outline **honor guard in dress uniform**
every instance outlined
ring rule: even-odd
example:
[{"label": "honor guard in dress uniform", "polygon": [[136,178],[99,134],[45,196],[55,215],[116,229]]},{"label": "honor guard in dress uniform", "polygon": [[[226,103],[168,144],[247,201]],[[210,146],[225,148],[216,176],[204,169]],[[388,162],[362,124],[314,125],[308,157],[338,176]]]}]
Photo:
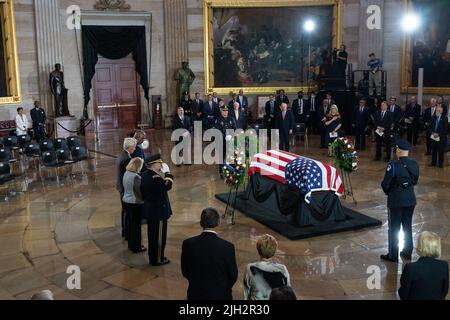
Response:
[{"label": "honor guard in dress uniform", "polygon": [[35,106],[30,112],[33,124],[33,129],[36,142],[40,142],[40,141],[45,139],[45,127],[46,115],[44,109],[40,107],[40,102],[35,100],[34,105]]},{"label": "honor guard in dress uniform", "polygon": [[[221,131],[223,138],[223,154],[222,152],[223,158],[223,163],[225,162],[226,156],[226,152],[227,136],[226,132],[229,128],[234,130],[236,129],[233,122],[231,118],[228,114],[228,108],[227,106],[223,106],[220,110],[221,114],[217,118],[215,122],[215,128]],[[219,164],[219,172],[222,179],[223,176],[223,164]]]},{"label": "honor guard in dress uniform", "polygon": [[404,237],[404,248],[400,255],[404,260],[411,260],[413,248],[412,227],[412,218],[416,203],[414,188],[418,181],[419,175],[419,167],[416,161],[408,158],[409,151],[412,146],[406,141],[400,138],[396,144],[396,150],[397,160],[389,162],[384,178],[381,185],[383,190],[388,197],[387,204],[388,209],[389,235],[389,251],[386,255],[381,255],[381,259],[394,262],[398,262],[398,237],[400,230],[402,225]]},{"label": "honor guard in dress uniform", "polygon": [[148,170],[142,174],[141,187],[141,191],[144,202],[143,214],[147,221],[148,235],[148,247],[149,263],[153,266],[158,266],[171,263],[164,255],[164,251],[166,243],[167,231],[167,224],[168,220],[172,214],[170,203],[167,191],[171,190],[173,182],[173,177],[170,173],[169,167],[162,160],[160,154],[155,154],[147,160]]}]

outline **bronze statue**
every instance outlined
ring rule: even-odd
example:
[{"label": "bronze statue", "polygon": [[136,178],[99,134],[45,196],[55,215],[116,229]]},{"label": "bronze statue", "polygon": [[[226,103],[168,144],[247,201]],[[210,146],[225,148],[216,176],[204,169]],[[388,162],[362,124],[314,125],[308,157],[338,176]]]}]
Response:
[{"label": "bronze statue", "polygon": [[50,73],[49,82],[50,88],[55,100],[55,117],[67,116],[71,116],[68,109],[67,97],[68,89],[65,88],[64,81],[64,76],[61,70],[61,64],[55,64],[55,70]]},{"label": "bronze statue", "polygon": [[189,66],[188,62],[182,62],[182,68],[179,69],[176,74],[175,79],[179,81],[179,89],[178,102],[182,100],[183,99],[186,92],[190,92],[190,87],[194,81],[195,80],[195,76],[193,72],[189,67]]}]

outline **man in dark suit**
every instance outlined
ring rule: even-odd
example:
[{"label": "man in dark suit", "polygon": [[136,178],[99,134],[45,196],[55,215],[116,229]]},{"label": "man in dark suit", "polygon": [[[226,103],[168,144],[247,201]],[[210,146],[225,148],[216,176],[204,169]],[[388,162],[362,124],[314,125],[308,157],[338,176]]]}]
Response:
[{"label": "man in dark suit", "polygon": [[306,124],[307,123],[310,116],[309,103],[308,99],[304,99],[303,91],[299,91],[298,94],[298,98],[293,101],[292,107],[292,111],[294,115],[295,121],[295,123],[302,123]]},{"label": "man in dark suit", "polygon": [[234,103],[238,103],[240,108],[241,108],[240,103],[238,97],[238,95],[237,94],[233,94],[233,98],[228,102],[228,107],[231,111],[233,109]]},{"label": "man in dark suit", "polygon": [[[180,136],[178,141],[174,144],[177,145],[182,142],[184,137],[188,135],[191,129],[191,121],[189,117],[184,114],[184,110],[182,106],[178,107],[177,114],[174,118],[173,123],[173,130],[182,129],[186,130],[183,136]],[[180,166],[183,161],[186,164],[191,164],[190,159],[190,148],[186,149],[188,150],[183,150],[183,156],[182,154],[183,159],[178,158],[176,162],[178,168]],[[178,152],[177,154],[177,158],[179,156]],[[186,154],[184,154],[184,151],[186,151]]]},{"label": "man in dark suit", "polygon": [[369,124],[370,110],[366,105],[366,101],[362,97],[359,102],[359,106],[356,107],[353,112],[353,122],[352,124],[355,130],[355,146],[356,150],[365,150],[366,146],[366,130]]},{"label": "man in dark suit", "polygon": [[293,132],[293,129],[295,124],[294,117],[291,111],[287,109],[287,104],[282,102],[280,112],[276,115],[275,122],[275,128],[279,130],[280,150],[283,150],[289,152],[290,136]]},{"label": "man in dark suit", "polygon": [[120,200],[122,205],[121,214],[122,237],[128,240],[128,235],[126,231],[127,230],[126,221],[126,213],[124,209],[124,206],[122,201],[124,192],[123,181],[123,177],[126,171],[126,167],[131,159],[131,154],[133,154],[136,148],[137,143],[136,139],[129,137],[124,139],[123,145],[123,149],[116,159],[116,189],[120,195]]},{"label": "man in dark suit", "polygon": [[148,249],[149,263],[153,266],[160,266],[170,263],[170,260],[165,257],[164,252],[166,243],[167,231],[167,224],[168,220],[172,214],[172,211],[168,195],[168,192],[172,187],[174,177],[170,173],[169,167],[162,161],[160,154],[155,154],[147,160],[148,170],[142,174],[141,185],[141,193],[144,201],[143,214],[147,221],[149,250]]},{"label": "man in dark suit", "polygon": [[398,262],[398,252],[399,248],[398,243],[399,242],[398,235],[400,231],[400,226],[402,226],[404,235],[404,247],[400,255],[404,260],[411,260],[413,248],[412,229],[412,219],[416,203],[416,198],[414,188],[418,181],[419,177],[419,167],[416,161],[409,158],[408,157],[411,146],[406,140],[398,139],[396,149],[397,160],[391,161],[388,165],[381,186],[384,192],[388,197],[387,201],[389,229],[389,252],[379,258],[387,261]]},{"label": "man in dark suit", "polygon": [[283,103],[287,103],[285,104],[289,105],[289,99],[285,94],[285,92],[282,88],[280,91],[279,89],[279,93],[276,98],[276,101],[279,106]]},{"label": "man in dark suit", "polygon": [[240,107],[239,102],[236,101],[233,106],[233,108],[231,112],[231,117],[235,129],[241,129],[245,131],[247,128],[247,122],[245,114],[245,111],[241,108]]},{"label": "man in dark suit", "polygon": [[247,114],[248,108],[248,100],[246,96],[245,97],[244,92],[241,88],[239,91],[238,100],[240,104],[240,106]]},{"label": "man in dark suit", "polygon": [[203,118],[203,125],[205,130],[208,129],[212,128],[214,125],[217,114],[218,104],[217,104],[213,101],[213,97],[210,93],[208,96],[208,101],[205,102],[203,106],[203,112],[202,110]]},{"label": "man in dark suit", "polygon": [[185,91],[183,100],[181,100],[180,105],[184,110],[184,113],[190,120],[193,112],[193,102],[190,98],[190,96],[189,92],[186,92]]},{"label": "man in dark suit", "polygon": [[212,208],[207,208],[202,211],[200,224],[203,229],[203,234],[184,240],[182,245],[181,262],[182,275],[189,281],[189,285],[187,295],[187,300],[232,300],[232,288],[237,280],[238,272],[236,261],[235,249],[233,244],[220,238],[214,230],[219,225],[220,217],[216,209]]},{"label": "man in dark suit", "polygon": [[275,118],[278,111],[280,110],[278,105],[273,94],[272,93],[269,97],[269,101],[266,102],[265,107],[265,113],[264,120],[266,128],[268,131],[269,137],[271,132],[270,130],[275,128]]},{"label": "man in dark suit", "polygon": [[381,110],[377,111],[375,115],[376,152],[376,156],[375,160],[381,160],[381,154],[382,144],[384,143],[386,152],[385,161],[389,163],[391,156],[391,131],[393,120],[393,116],[390,111],[387,110],[388,106],[386,102],[381,103]]},{"label": "man in dark suit", "polygon": [[442,96],[438,96],[437,99],[437,104],[438,106],[442,106],[443,108],[443,115],[447,116],[448,114],[448,106],[444,101],[444,97]]},{"label": "man in dark suit", "polygon": [[200,94],[197,92],[196,91],[194,100],[192,102],[192,108],[194,116],[194,120],[196,121],[200,121],[204,118],[202,118],[203,106],[204,102],[200,98]]},{"label": "man in dark suit", "polygon": [[317,110],[318,110],[320,106],[318,103],[317,94],[316,96],[315,92],[311,92],[309,96],[310,97],[308,101],[310,116],[308,122],[308,129],[310,134],[314,134],[318,132],[317,121]]},{"label": "man in dark suit", "polygon": [[406,107],[405,120],[407,127],[407,141],[415,146],[416,146],[418,138],[421,112],[421,105],[417,104],[417,100],[416,96],[412,96],[410,102]]},{"label": "man in dark suit", "polygon": [[426,135],[426,147],[427,151],[424,155],[431,155],[432,148],[431,137],[432,130],[431,129],[431,122],[432,122],[436,112],[437,106],[437,101],[434,97],[430,101],[430,107],[429,107],[425,110],[423,118]]},{"label": "man in dark suit", "polygon": [[212,101],[218,105],[219,103],[222,99],[218,96],[217,92],[213,92],[212,99]]},{"label": "man in dark suit", "polygon": [[318,108],[317,115],[318,129],[319,127],[320,137],[321,137],[320,142],[321,148],[324,149],[328,148],[327,143],[327,139],[326,134],[327,136],[325,125],[326,119],[326,115],[330,113],[331,105],[328,104],[329,99],[324,99],[322,102],[322,106]]},{"label": "man in dark suit", "polygon": [[46,115],[44,109],[40,107],[40,102],[35,100],[34,104],[34,108],[30,111],[31,118],[33,123],[33,130],[36,142],[40,142],[40,141],[45,139],[45,127]]},{"label": "man in dark suit", "polygon": [[[396,97],[392,96],[390,99],[390,104],[388,109],[391,113],[392,115],[392,119],[393,123],[392,124],[393,126],[399,122],[401,115],[401,109],[399,105],[397,105],[397,101]],[[393,127],[390,129],[394,129]]]},{"label": "man in dark suit", "polygon": [[435,166],[438,164],[440,168],[443,168],[444,160],[444,153],[446,149],[447,145],[447,134],[448,120],[444,113],[443,106],[437,106],[435,115],[432,120],[430,130],[431,128],[431,135],[432,157],[432,161],[431,166]]},{"label": "man in dark suit", "polygon": [[325,101],[326,100],[329,107],[331,108],[331,106],[335,104],[335,102],[333,98],[332,99],[332,94],[331,92],[327,92],[326,95],[325,99],[322,101],[322,105],[323,105],[323,101]]},{"label": "man in dark suit", "polygon": [[416,262],[406,264],[403,270],[400,281],[400,287],[398,291],[401,300],[445,300],[448,293],[449,285],[449,270],[447,261],[438,260],[441,256],[441,241],[439,236],[432,232],[424,231],[419,234],[417,242],[417,252],[420,257]]}]

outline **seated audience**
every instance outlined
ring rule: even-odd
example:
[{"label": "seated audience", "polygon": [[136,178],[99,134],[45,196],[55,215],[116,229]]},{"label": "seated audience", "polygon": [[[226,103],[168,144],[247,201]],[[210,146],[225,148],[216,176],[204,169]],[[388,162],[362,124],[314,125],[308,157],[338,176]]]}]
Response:
[{"label": "seated audience", "polygon": [[124,208],[126,212],[126,222],[128,237],[128,247],[132,252],[137,253],[142,252],[147,250],[141,245],[142,206],[144,201],[140,190],[141,182],[141,177],[139,173],[142,169],[144,163],[143,158],[137,157],[132,159],[126,167],[126,171],[123,177],[123,181],[124,193],[123,198]]},{"label": "seated audience", "polygon": [[268,300],[270,296],[272,289],[286,286],[290,286],[290,277],[287,269],[285,265],[273,261],[278,245],[276,239],[272,236],[268,234],[264,234],[257,240],[257,249],[260,257],[260,261],[253,263],[247,265],[244,277],[244,300]]},{"label": "seated audience", "polygon": [[417,252],[420,257],[416,262],[406,264],[400,279],[401,286],[398,292],[401,300],[445,300],[449,287],[449,271],[447,261],[438,260],[441,255],[441,241],[438,235],[432,232],[425,231],[419,234],[417,242],[418,242]]},{"label": "seated audience", "polygon": [[271,292],[269,300],[297,300],[295,293],[292,288],[288,286],[283,286],[285,287],[275,288],[271,291]]},{"label": "seated audience", "polygon": [[202,211],[200,224],[203,229],[202,234],[182,241],[181,266],[183,276],[189,281],[189,285],[187,293],[188,300],[232,300],[232,288],[238,277],[238,271],[236,262],[235,249],[233,244],[220,238],[214,230],[220,224],[220,216],[216,209],[212,208],[207,208]]}]

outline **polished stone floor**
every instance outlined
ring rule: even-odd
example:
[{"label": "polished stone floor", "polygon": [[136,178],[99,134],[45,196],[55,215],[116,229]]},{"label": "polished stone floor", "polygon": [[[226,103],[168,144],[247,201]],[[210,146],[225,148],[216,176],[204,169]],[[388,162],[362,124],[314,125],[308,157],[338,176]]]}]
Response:
[{"label": "polished stone floor", "polygon": [[[56,299],[185,299],[187,284],[180,271],[180,248],[183,240],[200,232],[199,217],[203,207],[214,206],[223,212],[225,206],[214,198],[215,193],[226,191],[226,187],[217,174],[217,166],[196,165],[188,167],[170,167],[175,176],[175,184],[170,196],[174,214],[169,223],[168,240],[166,254],[173,262],[167,266],[149,267],[147,254],[131,254],[119,233],[119,198],[115,189],[115,176],[114,159],[104,154],[118,154],[125,133],[111,132],[87,137],[86,143],[90,149],[102,152],[92,154],[96,158],[85,164],[73,166],[72,172],[77,174],[73,179],[65,178],[65,170],[60,171],[59,181],[54,178],[54,172],[43,169],[40,176],[32,163],[29,169],[11,185],[11,189],[20,192],[6,201],[2,199],[0,203],[0,299],[29,299],[33,293],[45,289],[53,290]],[[369,150],[360,154],[361,159],[359,170],[352,178],[358,211],[383,221],[382,227],[342,233],[296,241],[291,241],[275,233],[279,241],[278,260],[287,265],[295,291],[301,299],[397,299],[396,293],[402,265],[381,262],[378,255],[386,252],[387,235],[386,198],[379,186],[387,164],[373,161],[375,144],[369,142]],[[450,169],[448,159],[444,169],[427,167],[429,159],[424,156],[424,146],[418,146],[411,155],[420,162],[421,175],[417,191],[418,203],[414,218],[414,234],[426,230],[437,232],[443,238],[443,259],[450,260],[450,199],[447,192],[450,186]],[[240,276],[233,290],[235,300],[242,298],[242,278],[245,265],[259,258],[254,245],[259,234],[274,232],[238,212],[236,225],[232,226],[223,221],[219,229],[220,236],[235,243]],[[172,143],[168,142],[170,131],[158,131],[151,134],[152,152],[161,151],[165,158],[169,157]],[[318,136],[309,138],[309,148],[302,145],[295,147],[294,152],[325,161],[330,161],[325,150],[318,149]],[[80,290],[68,290],[66,284],[69,275],[65,271],[70,264],[80,266],[82,274]],[[381,269],[381,289],[367,289],[367,270],[373,264]],[[349,199],[341,201],[354,209],[354,204]],[[143,244],[147,245],[145,227]],[[5,194],[7,190],[2,186],[0,194]],[[24,170],[17,164],[15,171]]]}]

